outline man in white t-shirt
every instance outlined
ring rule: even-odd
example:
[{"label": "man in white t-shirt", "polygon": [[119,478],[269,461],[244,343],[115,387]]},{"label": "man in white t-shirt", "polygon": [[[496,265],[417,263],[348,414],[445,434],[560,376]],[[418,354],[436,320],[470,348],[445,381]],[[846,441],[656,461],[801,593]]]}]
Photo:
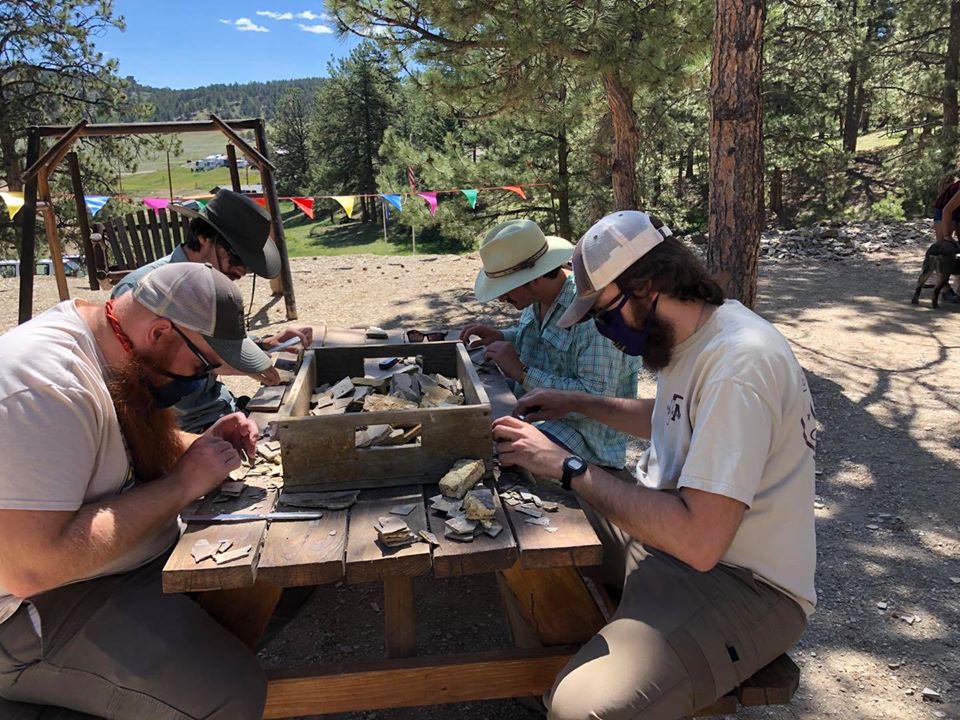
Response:
[{"label": "man in white t-shirt", "polygon": [[64,302],[0,337],[0,446],[5,454],[0,484],[0,700],[62,707],[99,717],[165,720],[200,718],[231,720],[262,717],[266,680],[254,654],[183,595],[162,593],[160,574],[166,554],[179,537],[178,514],[194,500],[213,491],[240,462],[239,452],[255,453],[257,426],[239,412],[223,417],[200,437],[178,431],[170,408],[222,363],[246,371],[262,365],[264,353],[245,337],[242,300],[235,284],[208,264],[183,263],[163,266],[144,276],[130,293],[101,305],[78,300]]},{"label": "man in white t-shirt", "polygon": [[666,720],[695,715],[791,647],[802,634],[815,605],[814,464],[816,421],[807,381],[785,338],[772,325],[724,294],[693,254],[658,220],[642,212],[623,211],[605,217],[584,234],[572,258],[579,296],[558,323],[563,327],[590,320],[626,354],[642,355],[645,367],[657,373],[656,399],[621,399],[544,389],[522,397],[516,411],[530,421],[559,418],[574,411],[653,443],[638,465],[637,482],[628,482],[587,463],[552,443],[531,425],[514,418],[499,419],[494,426],[500,460],[558,480],[577,495],[603,541],[607,575],[623,585],[622,599],[615,617],[568,663],[545,698],[549,719]]}]

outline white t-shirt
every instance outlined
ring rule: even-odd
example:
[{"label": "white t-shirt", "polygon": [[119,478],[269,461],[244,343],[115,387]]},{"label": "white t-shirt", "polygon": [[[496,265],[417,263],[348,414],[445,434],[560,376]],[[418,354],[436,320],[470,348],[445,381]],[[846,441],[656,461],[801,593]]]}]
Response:
[{"label": "white t-shirt", "polygon": [[757,578],[789,594],[810,614],[816,603],[814,580],[816,557],[814,518],[816,420],[811,396],[803,371],[784,337],[771,324],[737,302],[726,300],[696,333],[674,349],[672,362],[659,373],[652,422],[652,446],[637,463],[640,483],[658,489],[694,488],[736,499],[748,506],[732,544],[720,562],[750,569]]},{"label": "white t-shirt", "polygon": [[[75,511],[83,505],[107,499],[131,488],[134,482],[118,419],[104,377],[104,364],[91,331],[78,312],[73,301],[66,301],[0,337],[0,448],[4,457],[0,477],[0,509],[47,511]],[[96,577],[132,570],[161,555],[176,539],[179,532],[175,517],[154,536],[91,576]],[[22,601],[0,587],[0,623],[11,617]]]}]

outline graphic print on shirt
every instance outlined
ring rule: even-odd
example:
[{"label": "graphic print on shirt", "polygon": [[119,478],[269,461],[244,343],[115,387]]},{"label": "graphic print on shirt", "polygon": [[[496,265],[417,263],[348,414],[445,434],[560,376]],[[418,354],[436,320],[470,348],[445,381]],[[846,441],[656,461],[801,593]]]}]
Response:
[{"label": "graphic print on shirt", "polygon": [[[810,450],[815,453],[818,435],[817,420],[813,404],[811,399],[809,403],[807,411],[802,415],[800,420],[802,433],[805,443]],[[811,395],[805,375],[801,369],[800,374],[802,393],[808,397]]]},{"label": "graphic print on shirt", "polygon": [[680,401],[684,400],[684,396],[674,393],[671,399],[669,408],[667,415],[666,423],[668,426],[672,422],[678,421],[682,416],[682,411],[680,405]]}]

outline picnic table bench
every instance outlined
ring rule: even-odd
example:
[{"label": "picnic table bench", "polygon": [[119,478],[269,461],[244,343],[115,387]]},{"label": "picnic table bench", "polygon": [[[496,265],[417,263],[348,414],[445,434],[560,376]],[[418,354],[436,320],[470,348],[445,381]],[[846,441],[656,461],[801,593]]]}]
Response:
[{"label": "picnic table bench", "polygon": [[[272,718],[542,695],[578,648],[606,623],[614,609],[601,586],[588,578],[589,570],[602,562],[602,544],[573,496],[565,497],[551,519],[555,532],[524,522],[524,516],[496,497],[497,519],[505,529],[497,536],[463,544],[443,537],[444,519],[430,512],[428,498],[437,493],[436,483],[362,490],[355,504],[344,510],[324,510],[321,519],[275,522],[257,521],[221,524],[190,524],[163,569],[164,592],[198,592],[206,610],[252,648],[257,645],[284,588],[337,583],[383,583],[385,659],[372,662],[342,663],[270,671],[264,718]],[[494,574],[516,648],[415,658],[416,630],[413,578],[425,575],[448,578],[483,573]],[[737,702],[746,705],[788,702],[796,688],[798,670],[785,655],[752,686],[748,683],[697,716],[735,712]],[[400,503],[416,505],[405,519],[412,530],[432,530],[440,545],[420,543],[392,550],[379,545],[373,523]],[[202,501],[196,512],[271,511],[279,493],[269,478],[247,480],[255,489],[237,500],[213,505],[210,499]],[[197,566],[190,553],[199,539],[232,541],[233,547],[252,546],[253,551],[244,558],[214,566]],[[482,375],[494,418],[510,413],[516,400],[500,374]],[[363,345],[363,330],[318,331],[314,345]],[[289,416],[293,408],[282,405],[276,413],[251,413],[261,427]]]}]

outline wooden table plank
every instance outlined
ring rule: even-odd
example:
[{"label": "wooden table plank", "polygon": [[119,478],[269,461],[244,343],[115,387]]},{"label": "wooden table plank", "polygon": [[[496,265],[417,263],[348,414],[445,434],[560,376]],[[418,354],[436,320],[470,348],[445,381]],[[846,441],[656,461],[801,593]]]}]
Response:
[{"label": "wooden table plank", "polygon": [[326,666],[270,673],[264,719],[276,719],[308,715],[431,705],[480,700],[541,695],[551,688],[556,676],[572,656],[575,646],[543,649],[499,651]]},{"label": "wooden table plank", "polygon": [[[495,539],[481,533],[469,544],[445,538],[445,523],[448,516],[426,509],[431,532],[436,536],[440,544],[433,551],[433,561],[434,575],[439,578],[460,576],[488,572],[511,567],[519,556],[518,548],[499,497],[494,493],[495,502],[497,506],[496,519],[504,528]],[[424,486],[424,496],[428,498],[440,493],[437,485]]]},{"label": "wooden table plank", "polygon": [[415,606],[413,592],[413,578],[404,576],[385,577],[383,582],[384,590],[385,651],[388,658],[408,657],[415,654],[416,644],[416,627]]},{"label": "wooden table plank", "polygon": [[[267,521],[217,524],[190,524],[167,561],[162,573],[163,592],[190,592],[247,587],[253,585],[256,579],[256,570],[267,526]],[[205,499],[199,506],[198,513],[218,513],[251,512],[262,514],[273,510],[278,493],[273,479],[260,476],[245,480],[249,486],[239,498],[223,503],[213,503],[211,498]],[[231,550],[249,545],[253,548],[246,557],[218,566],[211,558],[196,564],[190,553],[196,542],[202,538],[215,545],[222,540],[232,540]]]},{"label": "wooden table plank", "polygon": [[519,547],[521,567],[529,569],[573,566],[582,567],[598,565],[602,562],[602,545],[592,526],[572,493],[554,491],[547,487],[527,484],[526,489],[544,499],[558,501],[559,509],[555,512],[544,512],[542,516],[550,518],[551,526],[557,528],[556,532],[548,532],[544,527],[524,522],[529,516],[517,511],[516,507],[505,504],[505,510]]},{"label": "wooden table plank", "polygon": [[345,576],[345,551],[347,539],[348,510],[323,510],[323,518],[312,521],[270,523],[258,567],[258,579],[282,587],[320,585],[338,581]]},{"label": "wooden table plank", "polygon": [[391,507],[407,503],[417,503],[417,507],[408,515],[403,518],[414,533],[428,528],[420,485],[364,491],[356,504],[350,508],[349,524],[346,557],[346,578],[349,583],[370,582],[393,576],[416,576],[428,573],[432,566],[430,548],[426,543],[420,542],[401,548],[387,548],[380,543],[374,526],[380,516],[389,516]]}]

